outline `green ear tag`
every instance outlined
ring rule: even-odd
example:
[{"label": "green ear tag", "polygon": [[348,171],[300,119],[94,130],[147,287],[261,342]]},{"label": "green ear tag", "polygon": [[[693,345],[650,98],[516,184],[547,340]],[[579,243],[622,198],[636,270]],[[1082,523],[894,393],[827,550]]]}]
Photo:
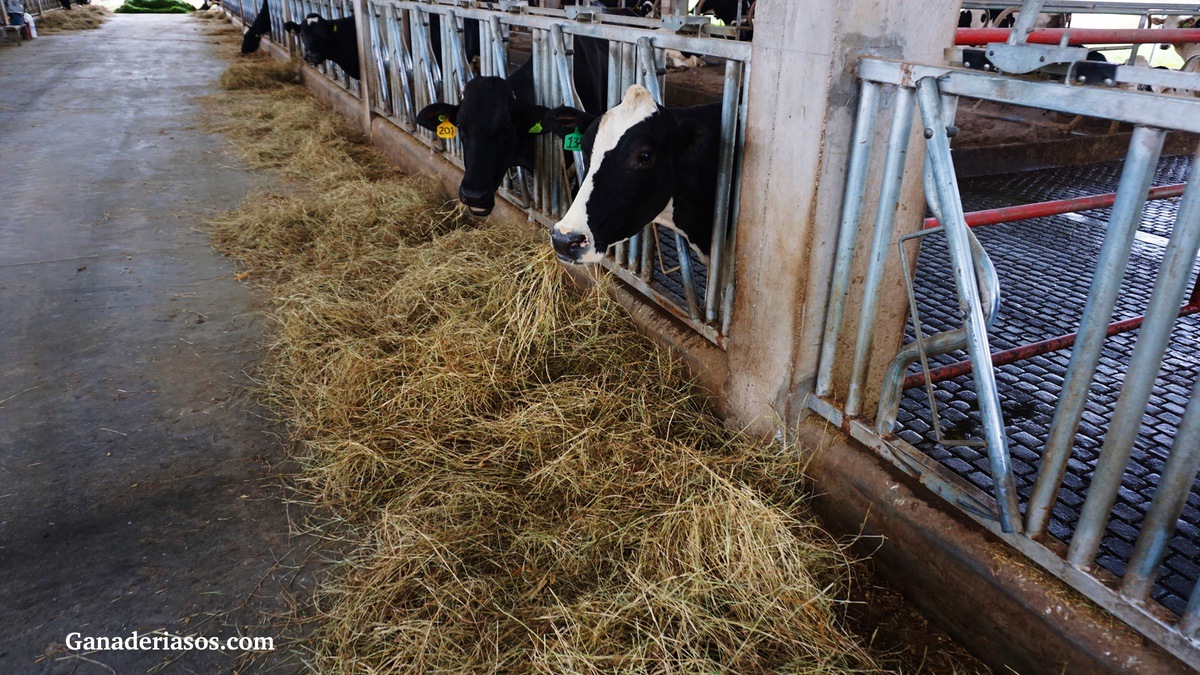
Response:
[{"label": "green ear tag", "polygon": [[543,132],[543,128],[541,123],[539,120],[536,124],[531,127],[528,131],[529,134],[539,134]]},{"label": "green ear tag", "polygon": [[332,27],[332,32],[336,32],[337,30],[337,26],[335,23]]},{"label": "green ear tag", "polygon": [[436,134],[438,138],[445,139],[452,139],[456,137],[457,133],[456,126],[448,120],[445,115],[440,115],[439,118],[440,123],[436,128]]},{"label": "green ear tag", "polygon": [[578,152],[582,151],[582,141],[583,135],[577,127],[574,132],[568,134],[564,137],[563,150],[571,152]]}]

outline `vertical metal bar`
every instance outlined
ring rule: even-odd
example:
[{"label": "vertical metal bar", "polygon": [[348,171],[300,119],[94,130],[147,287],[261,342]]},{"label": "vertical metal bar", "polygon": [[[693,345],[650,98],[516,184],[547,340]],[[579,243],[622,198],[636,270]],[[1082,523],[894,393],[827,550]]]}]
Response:
[{"label": "vertical metal bar", "polygon": [[709,276],[705,301],[705,321],[711,323],[717,320],[718,299],[721,289],[719,274],[724,260],[730,210],[731,186],[733,179],[734,158],[736,145],[738,107],[742,84],[742,65],[739,61],[726,61],[720,131],[721,135],[718,168],[717,189],[712,230],[712,246],[710,254]]},{"label": "vertical metal bar", "polygon": [[689,247],[686,240],[679,233],[674,233],[683,286],[685,293],[685,299],[689,316],[694,321],[700,320],[700,310],[698,306],[696,290],[694,280],[694,276]]},{"label": "vertical metal bar", "polygon": [[[572,77],[571,63],[569,61],[563,32],[560,25],[554,24],[551,29],[551,47],[558,78],[558,85],[562,95],[558,102],[549,105],[559,104],[579,108],[583,107],[579,96],[575,89]],[[585,178],[583,152],[574,152],[574,160],[576,173],[580,186]]]},{"label": "vertical metal bar", "polygon": [[1021,527],[1020,513],[993,368],[990,362],[990,351],[984,314],[978,288],[970,242],[950,153],[949,140],[942,111],[942,101],[934,78],[926,77],[917,83],[918,96],[927,140],[926,147],[944,220],[943,224],[968,339],[968,352],[974,365],[973,376],[988,453],[1001,530],[1006,533],[1018,532]]},{"label": "vertical metal bar", "polygon": [[[1068,553],[1068,561],[1080,568],[1090,565],[1098,549],[1146,408],[1179,308],[1188,290],[1187,284],[1200,246],[1200,179],[1192,178],[1181,200],[1172,234],[1165,251],[1163,261],[1111,421]],[[1194,166],[1200,157],[1193,157]]]},{"label": "vertical metal bar", "polygon": [[1007,43],[1011,45],[1026,43],[1027,34],[1032,31],[1037,19],[1037,16],[1040,11],[1044,0],[1025,0],[1018,15],[1014,26],[1009,35]]},{"label": "vertical metal bar", "polygon": [[1116,304],[1129,255],[1141,218],[1146,196],[1154,175],[1165,136],[1165,131],[1144,127],[1136,127],[1131,138],[1110,219],[1096,265],[1093,282],[1081,318],[1077,341],[1072,351],[1056,411],[1049,432],[1041,466],[1026,508],[1026,533],[1032,537],[1041,536],[1046,530],[1071,452],[1088,393],[1103,347],[1107,329]]},{"label": "vertical metal bar", "polygon": [[1151,506],[1141,527],[1141,531],[1127,566],[1121,589],[1122,595],[1139,601],[1145,600],[1154,584],[1156,573],[1166,554],[1166,550],[1200,468],[1200,378],[1197,378],[1165,467],[1157,484]]},{"label": "vertical metal bar", "polygon": [[493,63],[497,76],[507,78],[508,74],[506,47],[504,40],[500,18],[497,16],[491,18],[489,25],[492,33]]},{"label": "vertical metal bar", "polygon": [[[723,269],[719,271],[718,279],[722,281],[722,313],[720,335],[728,337],[732,314],[732,308],[735,295],[736,271],[736,245],[738,220],[740,212],[740,181],[734,180],[732,187],[730,221],[726,244],[727,249]],[[734,176],[741,176],[744,153],[749,97],[743,92],[739,112],[734,171]],[[743,65],[743,90],[749,80],[752,63],[746,61]]]},{"label": "vertical metal bar", "polygon": [[1185,636],[1193,639],[1200,637],[1200,581],[1194,585],[1187,607],[1183,615],[1180,620],[1178,627],[1179,632]]},{"label": "vertical metal bar", "polygon": [[857,243],[859,223],[874,130],[880,84],[863,80],[850,152],[840,227],[835,252],[834,267],[819,362],[815,396],[826,397],[832,393],[832,376],[849,287],[853,255]]},{"label": "vertical metal bar", "polygon": [[903,177],[903,172],[912,125],[913,105],[913,90],[906,87],[898,87],[884,166],[874,232],[864,287],[861,311],[845,411],[848,416],[856,416],[860,411],[865,378],[873,341],[884,269],[890,250]]}]

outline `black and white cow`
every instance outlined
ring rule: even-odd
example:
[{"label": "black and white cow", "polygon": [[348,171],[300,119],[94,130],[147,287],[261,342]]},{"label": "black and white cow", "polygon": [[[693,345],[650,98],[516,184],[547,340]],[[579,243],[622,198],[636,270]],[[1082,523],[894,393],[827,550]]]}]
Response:
[{"label": "black and white cow", "polygon": [[[532,61],[525,63],[506,80],[496,77],[476,77],[466,84],[460,105],[441,103],[429,105],[417,114],[417,124],[433,131],[445,120],[457,127],[457,135],[463,147],[464,174],[459,187],[459,200],[478,216],[489,215],[495,204],[495,194],[509,169],[515,167],[532,169],[534,165],[534,137],[542,132],[541,124],[546,108],[536,104]],[[574,84],[585,109],[599,113],[606,108],[608,41],[576,36],[575,43]]]},{"label": "black and white cow", "polygon": [[569,263],[594,263],[602,260],[609,246],[635,235],[667,208],[671,209],[674,224],[698,251],[708,255],[711,246],[720,141],[720,104],[710,104],[686,108],[660,107],[646,88],[636,85],[629,87],[621,104],[599,117],[571,108],[558,108],[547,113],[547,126],[560,135],[584,129],[583,149],[588,158],[587,175],[567,214],[551,229],[552,246],[560,259]]},{"label": "black and white cow", "polygon": [[712,14],[727,25],[732,26],[737,22],[738,18],[749,15],[754,2],[750,0],[701,0],[693,10],[696,15],[706,14]]},{"label": "black and white cow", "polygon": [[526,62],[507,79],[496,77],[476,77],[466,84],[460,104],[438,103],[427,106],[418,113],[416,122],[423,127],[434,131],[443,121],[454,125],[463,149],[464,174],[459,187],[459,199],[477,216],[489,215],[495,204],[495,194],[510,167],[532,169],[534,165],[534,137],[542,132],[541,122],[547,108],[535,104],[532,62]]},{"label": "black and white cow", "polygon": [[299,36],[302,42],[305,61],[316,67],[328,59],[340,67],[351,77],[356,79],[360,77],[356,31],[354,16],[329,21],[314,13],[307,15],[302,25],[289,21],[284,24],[285,30]]},{"label": "black and white cow", "polygon": [[263,0],[261,8],[254,20],[244,34],[241,49],[241,54],[249,54],[258,50],[263,35],[269,34],[271,28],[270,21],[271,21],[268,3],[268,0]]},{"label": "black and white cow", "polygon": [[603,8],[606,14],[647,17],[654,11],[654,3],[648,0],[565,0],[562,5],[588,5]]}]

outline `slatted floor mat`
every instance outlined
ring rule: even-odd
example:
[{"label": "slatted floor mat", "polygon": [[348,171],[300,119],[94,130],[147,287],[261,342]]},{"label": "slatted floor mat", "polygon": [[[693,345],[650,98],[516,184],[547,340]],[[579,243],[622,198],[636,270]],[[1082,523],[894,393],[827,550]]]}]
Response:
[{"label": "slatted floor mat", "polygon": [[[1110,211],[1100,209],[974,229],[996,266],[1001,283],[1002,307],[989,334],[993,352],[1077,331]],[[1200,316],[1178,319],[1098,557],[1098,563],[1119,576],[1124,570],[1200,367]],[[1023,508],[1032,487],[1070,355],[1067,349],[996,369],[1017,486]],[[1138,334],[1134,331],[1107,339],[1050,527],[1054,537],[1070,542]],[[960,186],[966,211],[1116,191],[1121,163],[1110,163],[964,180]],[[1113,321],[1144,314],[1178,206],[1179,198],[1148,203],[1132,252]],[[991,493],[986,453],[971,447],[944,447],[936,442],[924,387],[907,390],[899,414],[899,436],[966,480]],[[1200,485],[1192,489],[1178,529],[1152,596],[1175,613],[1181,613],[1200,572]],[[924,238],[915,285],[925,334],[961,326],[944,237],[939,234]],[[940,383],[934,388],[944,428],[949,438],[978,437],[981,432],[970,375]],[[1189,157],[1165,157],[1159,164],[1155,185],[1184,182],[1189,165]],[[932,367],[965,359],[964,351],[931,360]]]}]

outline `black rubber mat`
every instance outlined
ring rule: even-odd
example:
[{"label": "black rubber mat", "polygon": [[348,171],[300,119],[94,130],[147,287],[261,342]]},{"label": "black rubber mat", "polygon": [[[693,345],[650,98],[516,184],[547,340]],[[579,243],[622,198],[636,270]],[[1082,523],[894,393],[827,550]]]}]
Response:
[{"label": "black rubber mat", "polygon": [[[1099,210],[976,228],[976,234],[996,265],[1002,288],[1002,307],[989,333],[993,352],[1076,331],[1106,228],[1109,209]],[[1200,367],[1200,316],[1178,319],[1098,557],[1098,564],[1120,576],[1124,571]],[[997,368],[997,378],[1017,485],[1023,508],[1033,484],[1070,355],[1064,350]],[[1051,523],[1050,532],[1064,542],[1070,542],[1138,334],[1134,331],[1107,339]],[[1120,162],[965,180],[961,186],[966,211],[1116,191]],[[1172,199],[1148,203],[1129,262],[1113,321],[1144,314],[1180,200]],[[921,387],[906,391],[899,414],[899,436],[989,494],[992,484],[985,453],[978,448],[939,445],[935,440],[925,389]],[[1174,613],[1181,613],[1200,574],[1200,485],[1193,487],[1152,596]],[[925,334],[961,326],[956,295],[943,236],[926,236],[920,255],[915,286]],[[979,437],[981,432],[970,375],[937,384],[935,391],[944,430],[948,438]],[[1159,164],[1155,185],[1184,182],[1189,165],[1189,157],[1165,157]],[[932,366],[965,359],[964,351],[933,360]]]}]

